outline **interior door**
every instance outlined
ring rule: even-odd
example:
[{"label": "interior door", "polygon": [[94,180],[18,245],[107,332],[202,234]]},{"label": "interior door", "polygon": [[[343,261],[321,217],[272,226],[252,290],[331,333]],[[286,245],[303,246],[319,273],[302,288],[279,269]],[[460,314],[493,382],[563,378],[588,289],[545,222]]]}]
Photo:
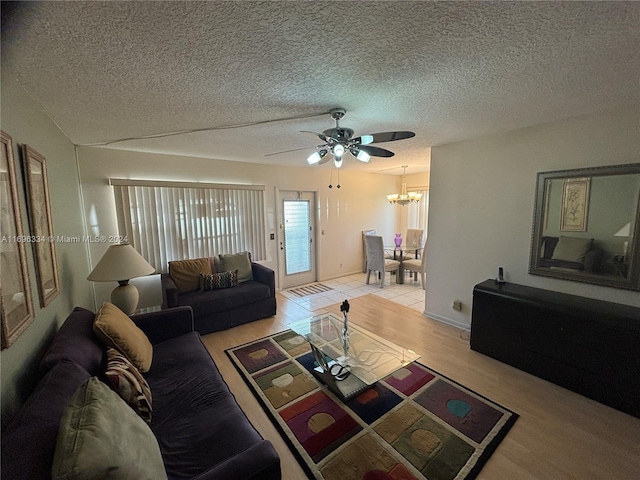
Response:
[{"label": "interior door", "polygon": [[280,279],[280,286],[284,289],[316,281],[315,222],[315,192],[308,192],[280,191],[279,265]]}]

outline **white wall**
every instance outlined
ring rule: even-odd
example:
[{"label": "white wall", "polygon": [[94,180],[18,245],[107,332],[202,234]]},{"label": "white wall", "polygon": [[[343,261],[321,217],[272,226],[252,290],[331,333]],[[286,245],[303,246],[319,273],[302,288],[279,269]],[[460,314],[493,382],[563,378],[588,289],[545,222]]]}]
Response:
[{"label": "white wall", "polygon": [[[532,275],[528,274],[528,267],[537,172],[640,162],[640,108],[633,107],[602,112],[598,115],[586,116],[432,148],[430,188],[429,239],[427,257],[427,277],[426,312],[428,316],[465,327],[471,323],[472,290],[475,284],[496,276],[498,266],[504,266],[507,281],[530,286],[640,307],[640,293]],[[462,300],[464,307],[460,313],[452,309],[453,300]]]},{"label": "white wall", "polygon": [[[325,232],[317,237],[318,260],[318,281],[362,271],[362,254],[361,231],[373,228],[390,240],[399,227],[398,207],[386,202],[386,194],[394,191],[401,185],[398,176],[340,171],[341,188],[337,190],[335,171],[333,179],[334,188],[329,189],[330,168],[302,166],[295,168],[126,151],[92,147],[78,147],[79,168],[84,197],[85,213],[90,235],[118,235],[113,190],[107,183],[108,178],[116,178],[266,185],[267,236],[268,260],[262,263],[277,271],[278,240],[268,240],[270,232],[279,235],[276,214],[276,189],[315,191],[318,199],[317,232]],[[108,298],[115,284],[95,284],[97,305]],[[96,264],[109,246],[105,244],[91,244],[90,249],[92,267]]]},{"label": "white wall", "polygon": [[[46,157],[53,229],[56,236],[84,236],[80,200],[80,191],[76,165],[74,146],[14,79],[6,68],[2,68],[2,106],[1,129],[12,137],[24,235],[31,235],[28,219],[19,145],[25,143]],[[2,424],[6,422],[22,403],[34,385],[41,356],[59,326],[75,306],[93,307],[90,285],[85,279],[88,272],[88,254],[86,244],[57,243],[56,247],[57,261],[61,293],[44,308],[40,308],[32,249],[27,245],[28,268],[35,315],[35,320],[16,341],[13,345],[0,353]]]}]

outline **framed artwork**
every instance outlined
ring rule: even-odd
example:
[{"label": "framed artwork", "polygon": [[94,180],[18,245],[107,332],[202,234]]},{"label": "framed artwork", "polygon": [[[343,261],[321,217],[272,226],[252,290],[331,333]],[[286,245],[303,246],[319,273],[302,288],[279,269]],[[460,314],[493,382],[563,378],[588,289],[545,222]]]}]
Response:
[{"label": "framed artwork", "polygon": [[33,248],[40,303],[40,307],[44,307],[60,293],[54,238],[50,209],[50,202],[45,157],[27,145],[22,145],[23,166],[28,200],[29,222],[31,229],[31,243]]},{"label": "framed artwork", "polygon": [[587,230],[587,224],[590,182],[590,178],[569,178],[564,180],[563,187],[561,211],[561,220],[560,231],[570,231],[583,232]]},{"label": "framed artwork", "polygon": [[34,320],[34,316],[27,262],[25,244],[26,239],[23,234],[21,216],[13,156],[12,138],[4,132],[0,131],[1,143],[0,176],[0,295],[1,330],[1,348],[5,349],[12,345],[16,340]]}]

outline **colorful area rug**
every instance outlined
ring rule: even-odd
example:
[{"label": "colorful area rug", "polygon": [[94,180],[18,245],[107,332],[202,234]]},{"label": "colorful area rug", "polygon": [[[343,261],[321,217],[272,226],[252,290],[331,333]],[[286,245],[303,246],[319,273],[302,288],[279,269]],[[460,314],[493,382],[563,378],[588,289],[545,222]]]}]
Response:
[{"label": "colorful area rug", "polygon": [[284,437],[310,478],[329,480],[405,480],[414,479],[445,480],[474,478],[519,416],[417,362],[409,364],[344,404],[309,373],[316,365],[307,342],[293,331],[286,331],[227,350],[227,354]]},{"label": "colorful area rug", "polygon": [[332,288],[325,285],[318,283],[307,285],[294,288],[287,290],[290,292],[300,297],[308,296],[314,294],[321,293],[334,290]]}]

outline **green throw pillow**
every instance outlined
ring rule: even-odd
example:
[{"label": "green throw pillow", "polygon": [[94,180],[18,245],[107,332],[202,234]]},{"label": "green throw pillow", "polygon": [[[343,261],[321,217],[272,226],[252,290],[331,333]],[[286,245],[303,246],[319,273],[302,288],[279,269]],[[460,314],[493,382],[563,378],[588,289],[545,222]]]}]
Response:
[{"label": "green throw pillow", "polygon": [[221,266],[221,271],[231,271],[238,270],[238,282],[241,283],[253,279],[251,263],[249,253],[247,251],[234,254],[221,254],[219,255]]},{"label": "green throw pillow", "polygon": [[584,238],[561,236],[560,237],[552,255],[552,259],[576,262],[580,263],[584,261],[586,253],[591,249],[593,240],[589,238]]},{"label": "green throw pillow", "polygon": [[74,480],[134,478],[138,480],[148,479],[154,480],[167,478],[157,440],[147,424],[114,392],[96,377],[92,377],[80,386],[72,397],[61,420],[52,467],[52,480]]}]

